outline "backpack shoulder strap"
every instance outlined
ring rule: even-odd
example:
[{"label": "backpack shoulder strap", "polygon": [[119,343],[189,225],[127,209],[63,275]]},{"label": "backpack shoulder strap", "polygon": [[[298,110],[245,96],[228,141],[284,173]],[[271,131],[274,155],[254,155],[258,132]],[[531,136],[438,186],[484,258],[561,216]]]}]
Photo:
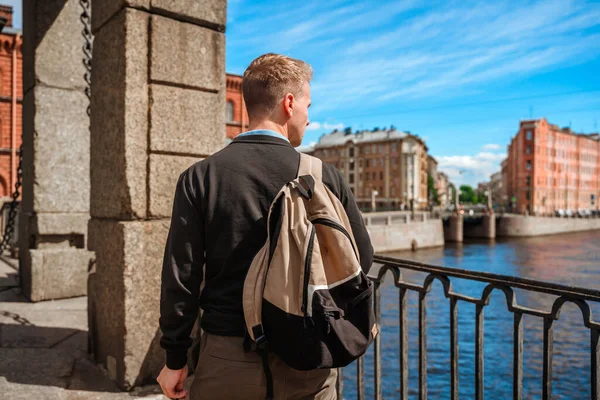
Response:
[{"label": "backpack shoulder strap", "polygon": [[316,180],[322,181],[322,167],[323,169],[322,161],[318,158],[302,153],[300,153],[300,163],[298,171],[298,177],[306,175],[311,175]]}]

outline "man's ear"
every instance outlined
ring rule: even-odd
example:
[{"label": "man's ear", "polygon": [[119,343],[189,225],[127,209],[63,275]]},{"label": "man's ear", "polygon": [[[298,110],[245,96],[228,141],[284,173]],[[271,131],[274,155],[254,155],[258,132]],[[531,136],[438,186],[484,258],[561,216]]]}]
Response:
[{"label": "man's ear", "polygon": [[293,94],[291,93],[287,93],[284,98],[284,103],[283,101],[284,108],[284,112],[288,117],[292,117],[295,99]]}]

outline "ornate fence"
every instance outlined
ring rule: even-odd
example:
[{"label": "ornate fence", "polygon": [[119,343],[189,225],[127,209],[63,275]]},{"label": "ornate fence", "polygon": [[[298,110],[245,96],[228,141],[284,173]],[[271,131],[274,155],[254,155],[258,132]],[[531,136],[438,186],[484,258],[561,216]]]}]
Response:
[{"label": "ornate fence", "polygon": [[[554,332],[554,322],[558,320],[562,306],[567,302],[575,303],[582,312],[584,326],[589,329],[591,362],[590,369],[591,399],[600,400],[600,376],[598,367],[600,363],[600,323],[593,320],[589,302],[600,303],[600,291],[487,273],[435,266],[383,256],[375,256],[375,263],[382,264],[380,268],[373,268],[374,276],[370,276],[375,288],[374,304],[377,321],[381,321],[381,284],[389,272],[393,276],[394,284],[399,290],[399,331],[400,399],[408,399],[408,349],[407,292],[412,291],[418,293],[418,324],[419,338],[418,389],[419,399],[427,399],[427,313],[426,298],[435,279],[439,280],[443,286],[444,294],[449,301],[450,329],[450,381],[447,386],[452,400],[458,399],[458,301],[467,302],[475,305],[475,391],[475,399],[482,400],[484,384],[484,309],[488,306],[491,293],[495,289],[502,291],[506,298],[509,312],[513,314],[513,399],[523,399],[523,316],[528,315],[543,319],[543,372],[542,392],[544,399],[552,399],[552,367]],[[556,296],[550,311],[525,307],[518,304],[515,289]],[[382,399],[382,370],[381,335],[377,335],[374,345],[374,400]],[[487,283],[480,297],[473,297],[454,292],[451,278]],[[357,362],[357,376],[356,397],[360,400],[365,399],[364,370],[364,360],[360,358]],[[428,274],[421,286],[403,279],[404,269]],[[343,398],[343,379],[338,382],[339,399]]]}]

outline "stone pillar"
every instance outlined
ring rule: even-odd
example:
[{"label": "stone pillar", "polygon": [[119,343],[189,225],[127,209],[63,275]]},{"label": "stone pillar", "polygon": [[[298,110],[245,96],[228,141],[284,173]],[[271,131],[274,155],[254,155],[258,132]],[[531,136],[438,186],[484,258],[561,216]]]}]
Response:
[{"label": "stone pillar", "polygon": [[91,212],[89,248],[97,253],[95,269],[89,280],[89,319],[92,349],[97,362],[106,366],[109,374],[124,390],[139,385],[156,376],[163,365],[163,352],[159,347],[160,333],[158,329],[161,267],[175,187],[179,174],[192,164],[221,149],[225,143],[225,42],[226,0],[93,0],[94,57],[92,88],[91,174]]},{"label": "stone pillar", "polygon": [[79,18],[82,10],[76,0],[24,0],[24,45],[23,178],[23,187],[19,233],[19,252],[21,285],[26,296],[34,301],[85,295],[88,271],[93,254],[86,249],[87,227],[89,216],[90,185],[89,152],[90,143],[89,120],[86,111],[88,100],[84,92],[85,85],[82,47],[84,43],[81,33],[83,27]]},{"label": "stone pillar", "polygon": [[492,212],[492,213],[484,215],[483,218],[482,222],[483,228],[483,237],[486,238],[491,239],[495,239],[496,235],[496,218],[495,213]]},{"label": "stone pillar", "polygon": [[447,224],[444,224],[444,235],[445,241],[452,242],[463,242],[463,215],[459,214],[454,214],[449,217],[449,220]]}]

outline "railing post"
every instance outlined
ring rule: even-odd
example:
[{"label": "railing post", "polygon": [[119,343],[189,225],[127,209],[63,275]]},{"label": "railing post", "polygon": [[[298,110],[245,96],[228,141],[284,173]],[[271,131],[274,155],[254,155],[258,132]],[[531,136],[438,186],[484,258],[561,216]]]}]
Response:
[{"label": "railing post", "polygon": [[339,399],[343,399],[343,368],[338,368],[337,371],[338,375],[336,383],[336,387],[337,397]]},{"label": "railing post", "polygon": [[382,394],[381,369],[381,327],[380,323],[381,319],[380,294],[380,283],[376,282],[374,285],[375,294],[374,299],[374,309],[375,317],[377,325],[379,332],[375,338],[374,342],[374,366],[375,388],[375,394],[374,399],[379,400],[383,399]]},{"label": "railing post", "polygon": [[419,400],[427,400],[427,342],[426,319],[426,292],[423,290],[419,292],[419,366]]},{"label": "railing post", "polygon": [[407,289],[401,288],[399,292],[399,312],[400,334],[400,400],[408,400],[408,330],[407,307]]},{"label": "railing post", "polygon": [[600,400],[600,376],[599,372],[600,358],[600,332],[598,329],[590,328],[591,338],[591,378],[590,376],[591,384],[591,396],[592,400]]},{"label": "railing post", "polygon": [[451,400],[458,400],[458,310],[456,297],[451,297],[450,300],[450,357],[451,365],[450,363],[451,373]]},{"label": "railing post", "polygon": [[364,400],[364,359],[365,358],[361,357],[357,360],[357,400]]},{"label": "railing post", "polygon": [[513,400],[522,400],[522,388],[523,366],[522,358],[523,352],[523,337],[522,312],[515,312],[514,315],[513,338]]},{"label": "railing post", "polygon": [[484,400],[484,306],[481,304],[476,304],[476,321],[475,344],[475,396],[476,400]]},{"label": "railing post", "polygon": [[544,332],[543,355],[543,400],[549,400],[552,398],[552,369],[553,347],[553,321],[552,317],[544,317]]}]

